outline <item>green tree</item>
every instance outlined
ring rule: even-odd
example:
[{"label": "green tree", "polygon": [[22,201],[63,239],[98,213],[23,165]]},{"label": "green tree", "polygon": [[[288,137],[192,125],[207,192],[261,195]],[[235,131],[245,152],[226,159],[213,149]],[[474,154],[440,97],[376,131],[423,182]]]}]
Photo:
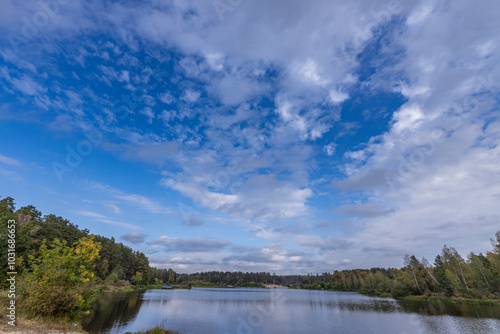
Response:
[{"label": "green tree", "polygon": [[[0,264],[0,286],[7,287],[8,283],[6,280],[6,275],[8,271],[8,238],[9,240],[8,226],[13,224],[9,224],[9,220],[16,220],[16,215],[14,214],[15,208],[14,198],[8,197],[0,200]],[[18,262],[16,264],[16,270],[18,265],[21,258],[20,254],[16,251],[17,258]],[[16,226],[16,238],[15,236],[16,245],[18,240],[17,225]]]},{"label": "green tree", "polygon": [[138,284],[141,285],[147,284],[149,283],[150,275],[150,271],[149,262],[146,256],[141,252],[136,252],[135,255],[136,260],[135,267],[136,275],[138,271],[141,275],[141,279]]},{"label": "green tree", "polygon": [[491,264],[487,257],[482,254],[476,255],[471,252],[468,258],[469,265],[472,272],[475,283],[473,289],[473,294],[475,298],[481,298],[481,296],[490,296],[495,292],[492,285],[493,281],[493,274],[491,270]]},{"label": "green tree", "polygon": [[470,268],[454,247],[448,247],[445,245],[442,250],[442,258],[444,265],[446,274],[454,287],[454,292],[458,295],[464,295],[469,293],[470,291],[468,279]]},{"label": "green tree", "polygon": [[496,237],[496,241],[495,239],[491,239],[491,242],[494,248],[493,251],[495,253],[498,255],[500,255],[500,231],[497,231],[495,237]]},{"label": "green tree", "polygon": [[33,272],[23,275],[22,293],[25,307],[32,315],[53,316],[68,316],[72,318],[76,318],[89,308],[92,301],[96,294],[92,282],[94,278],[93,266],[99,255],[100,244],[94,242],[94,236],[82,238],[70,248],[65,240],[55,239],[49,249],[44,240],[39,251],[39,258],[31,257]]},{"label": "green tree", "polygon": [[446,275],[445,267],[443,259],[441,255],[437,255],[434,264],[434,274],[439,284],[439,288],[445,295],[449,297],[453,295],[453,289],[451,284],[447,276]]}]

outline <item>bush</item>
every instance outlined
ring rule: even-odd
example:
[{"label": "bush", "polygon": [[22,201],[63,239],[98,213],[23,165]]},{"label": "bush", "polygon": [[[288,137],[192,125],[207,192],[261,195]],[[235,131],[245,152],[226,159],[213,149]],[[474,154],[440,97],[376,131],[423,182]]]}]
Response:
[{"label": "bush", "polygon": [[38,259],[30,258],[33,262],[33,272],[24,275],[22,280],[21,291],[24,306],[32,315],[43,316],[68,316],[72,318],[76,318],[89,308],[97,293],[93,283],[94,279],[93,264],[98,257],[100,244],[94,243],[93,236],[80,239],[73,247],[69,247],[66,242],[55,239],[50,249],[46,247],[45,240],[40,248],[40,255]]},{"label": "bush", "polygon": [[117,283],[119,279],[117,273],[113,273],[115,272],[112,273],[107,277],[105,281],[107,285],[108,284],[117,284]]},{"label": "bush", "polygon": [[130,282],[126,280],[119,280],[116,282],[116,286],[120,287],[129,286],[130,284]]},{"label": "bush", "polygon": [[397,280],[395,280],[392,288],[391,291],[392,296],[397,299],[405,297],[411,294],[412,288],[407,285]]}]

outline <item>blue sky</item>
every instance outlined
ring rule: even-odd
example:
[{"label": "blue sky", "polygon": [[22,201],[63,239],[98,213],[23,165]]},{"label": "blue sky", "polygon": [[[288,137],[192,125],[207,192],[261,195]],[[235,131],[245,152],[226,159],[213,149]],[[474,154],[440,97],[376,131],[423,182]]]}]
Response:
[{"label": "blue sky", "polygon": [[498,4],[491,0],[473,4],[467,1],[264,1],[69,1],[63,0],[7,1],[1,6],[0,23],[0,196],[13,196],[19,206],[32,204],[44,213],[59,214],[93,233],[111,237],[147,254],[152,265],[187,272],[214,270],[262,271],[303,274],[354,268],[401,266],[403,254],[410,253],[433,260],[444,244],[455,246],[461,253],[489,251],[489,240],[500,227],[498,202],[500,197],[499,48]]}]

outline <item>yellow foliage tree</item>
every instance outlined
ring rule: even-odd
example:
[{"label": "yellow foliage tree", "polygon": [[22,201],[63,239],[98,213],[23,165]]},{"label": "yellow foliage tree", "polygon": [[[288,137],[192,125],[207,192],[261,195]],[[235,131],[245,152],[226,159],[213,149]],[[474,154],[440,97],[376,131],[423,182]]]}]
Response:
[{"label": "yellow foliage tree", "polygon": [[94,279],[94,263],[99,257],[100,244],[95,242],[93,235],[81,239],[70,248],[65,241],[55,239],[49,249],[44,241],[40,248],[40,253],[38,258],[31,257],[33,271],[24,275],[22,290],[24,298],[24,304],[27,310],[34,315],[67,316],[75,319],[87,310],[96,295],[95,289],[92,283]]}]

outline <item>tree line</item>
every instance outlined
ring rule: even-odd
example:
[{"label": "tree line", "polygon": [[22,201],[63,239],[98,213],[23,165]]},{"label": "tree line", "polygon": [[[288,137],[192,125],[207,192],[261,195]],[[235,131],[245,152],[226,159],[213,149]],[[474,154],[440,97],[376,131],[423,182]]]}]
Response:
[{"label": "tree line", "polygon": [[302,275],[279,275],[262,272],[255,273],[249,272],[219,272],[215,271],[190,274],[176,274],[176,281],[186,283],[203,286],[220,286],[224,285],[241,286],[256,286],[268,283],[283,285],[295,288],[343,291],[356,291],[371,294],[382,294],[400,298],[411,295],[420,296],[458,297],[480,299],[500,299],[500,230],[491,241],[493,249],[485,254],[470,252],[466,258],[462,257],[454,247],[444,246],[432,264],[425,258],[420,259],[413,255],[405,255],[403,259],[404,267],[400,268],[383,268],[357,269]]},{"label": "tree line", "polygon": [[[89,230],[80,228],[66,219],[52,214],[44,215],[34,207],[30,205],[16,209],[14,199],[9,196],[0,200],[0,262],[4,264],[8,261],[6,257],[7,249],[7,222],[11,219],[16,220],[16,249],[17,261],[16,265],[17,273],[21,274],[25,271],[32,271],[30,258],[40,258],[40,249],[45,239],[45,244],[50,247],[55,240],[64,241],[70,246],[85,238],[90,236]],[[95,276],[103,280],[110,278],[116,281],[121,280],[144,284],[149,283],[150,275],[149,261],[143,253],[135,251],[121,243],[117,243],[114,238],[109,238],[101,236],[94,236],[93,241],[100,245],[99,257],[95,259],[94,268]],[[8,270],[7,266],[3,265],[0,268],[0,278],[3,285],[5,276]]]}]

